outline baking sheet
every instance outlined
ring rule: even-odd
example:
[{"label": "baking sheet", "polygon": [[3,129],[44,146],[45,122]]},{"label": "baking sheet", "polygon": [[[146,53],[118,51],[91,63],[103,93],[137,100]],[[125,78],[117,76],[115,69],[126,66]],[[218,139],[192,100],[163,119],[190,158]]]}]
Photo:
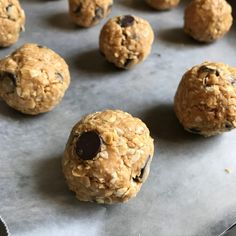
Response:
[{"label": "baking sheet", "polygon": [[[180,127],[173,112],[173,97],[182,74],[189,68],[206,60],[221,61],[236,66],[235,42],[236,32],[235,25],[225,38],[213,44],[207,45],[197,43],[183,34],[181,29],[183,22],[183,10],[187,1],[182,1],[182,5],[173,11],[157,12],[150,9],[141,0],[116,0],[111,16],[123,14],[135,14],[148,20],[153,27],[156,37],[151,55],[144,63],[129,71],[119,70],[108,64],[98,52],[98,35],[103,22],[98,26],[88,29],[80,29],[73,26],[69,21],[67,14],[67,4],[65,0],[58,1],[36,0],[22,0],[21,2],[26,12],[27,18],[26,32],[22,36],[17,44],[7,49],[0,49],[0,57],[4,56],[26,42],[33,42],[45,45],[59,53],[66,59],[70,66],[72,83],[61,104],[52,112],[34,117],[23,115],[7,107],[4,103],[0,101],[0,213],[8,225],[12,235],[23,236],[46,235],[127,236],[148,236],[152,235],[165,236],[215,236],[236,221],[236,148],[236,131],[208,139],[187,133]],[[108,108],[121,109],[141,118],[147,123],[156,142],[156,150],[149,178],[136,198],[124,205],[106,206],[80,202],[75,199],[74,194],[68,191],[61,172],[60,161],[70,130],[74,124],[85,114]],[[225,167],[233,170],[229,175],[224,171]]]}]

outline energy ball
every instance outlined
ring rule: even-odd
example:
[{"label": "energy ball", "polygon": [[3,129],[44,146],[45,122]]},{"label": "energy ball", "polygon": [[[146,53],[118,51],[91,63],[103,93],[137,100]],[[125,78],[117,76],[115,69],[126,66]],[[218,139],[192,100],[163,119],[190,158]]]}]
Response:
[{"label": "energy ball", "polygon": [[230,5],[224,0],[192,0],[187,7],[185,11],[184,24],[184,31],[193,38],[201,42],[211,42],[216,40],[224,36],[230,29],[232,25],[233,20],[232,15],[232,9]]},{"label": "energy ball", "polygon": [[10,55],[0,61],[0,97],[11,107],[26,114],[36,115],[37,114],[46,112],[51,110],[59,103],[70,83],[70,76],[67,64],[60,56],[53,51],[40,45],[34,44],[25,44]]},{"label": "energy ball", "polygon": [[236,68],[232,68],[222,63],[206,62],[202,64],[195,66],[184,74],[177,91],[175,97],[174,105],[176,114],[180,122],[187,131],[205,136],[210,136],[220,134],[226,131],[230,131],[236,127]]},{"label": "energy ball", "polygon": [[62,162],[63,170],[66,180],[70,189],[76,193],[76,197],[82,201],[90,201],[109,204],[115,203],[124,202],[135,196],[139,191],[142,185],[148,177],[154,150],[154,145],[148,129],[144,123],[139,119],[134,117],[127,113],[119,110],[105,110],[105,111],[93,113],[85,117],[74,126],[69,137]]},{"label": "energy ball", "polygon": [[109,20],[104,26],[101,31],[100,36],[100,49],[101,53],[105,56],[108,61],[116,65],[117,67],[127,69],[143,61],[150,53],[152,44],[154,40],[154,34],[150,25],[147,21],[135,16],[128,15],[122,16],[115,17]]},{"label": "energy ball", "polygon": [[25,14],[23,10],[20,5],[19,1],[17,0],[3,0],[1,1],[0,2],[0,47],[6,47],[11,45],[17,42],[18,39],[22,30],[24,30],[25,18]]},{"label": "energy ball", "polygon": [[175,7],[179,4],[180,0],[146,0],[146,3],[153,8],[159,10],[168,10]]},{"label": "energy ball", "polygon": [[69,13],[71,18],[74,23],[80,26],[85,27],[89,27],[97,24],[104,18],[108,16],[108,15],[111,11],[113,3],[113,0],[69,0]]}]

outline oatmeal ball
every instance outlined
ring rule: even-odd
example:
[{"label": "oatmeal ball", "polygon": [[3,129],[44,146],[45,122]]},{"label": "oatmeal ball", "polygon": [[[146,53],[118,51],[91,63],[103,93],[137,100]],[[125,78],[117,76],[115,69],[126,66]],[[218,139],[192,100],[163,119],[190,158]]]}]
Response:
[{"label": "oatmeal ball", "polygon": [[175,7],[179,4],[180,0],[145,0],[147,4],[151,6],[153,8],[159,10],[167,10]]},{"label": "oatmeal ball", "polygon": [[25,20],[25,15],[23,9],[22,9],[18,0],[4,0],[0,1],[0,47],[5,47],[9,46],[13,44],[18,40],[20,33],[24,28]]},{"label": "oatmeal ball", "polygon": [[118,110],[105,110],[107,111],[93,113],[85,117],[75,125],[72,131],[67,144],[62,162],[63,171],[70,189],[75,192],[78,199],[82,201],[94,201],[98,203],[105,203],[109,204],[121,202],[125,202],[136,195],[145,181],[149,174],[150,164],[152,160],[154,149],[153,140],[150,136],[149,130],[141,120],[133,117],[128,113]]},{"label": "oatmeal ball", "polygon": [[69,0],[69,13],[71,18],[74,23],[80,26],[85,27],[89,27],[98,24],[103,18],[107,17],[110,12],[112,8],[113,2],[113,0]]},{"label": "oatmeal ball", "polygon": [[232,68],[222,63],[206,62],[202,64],[195,66],[184,74],[175,96],[175,112],[180,122],[184,127],[188,131],[206,136],[216,135],[234,129],[236,126],[236,68]]},{"label": "oatmeal ball", "polygon": [[70,81],[70,77],[68,67],[65,61],[57,54],[51,50],[40,45],[32,44],[25,44],[10,55],[0,61],[0,95],[5,102],[11,107],[24,113],[34,115],[49,111],[55,107],[60,101],[69,85]]},{"label": "oatmeal ball", "polygon": [[230,29],[232,25],[233,20],[232,15],[232,9],[230,5],[224,0],[192,0],[187,7],[185,11],[184,28],[185,32],[195,39],[202,42],[211,42],[216,40],[224,36]]},{"label": "oatmeal ball", "polygon": [[127,15],[125,16],[120,16],[113,18],[106,23],[102,29],[100,35],[100,49],[101,53],[105,56],[108,61],[114,64],[118,67],[127,69],[143,61],[150,53],[152,44],[154,40],[154,34],[150,25],[147,21],[135,16]]}]

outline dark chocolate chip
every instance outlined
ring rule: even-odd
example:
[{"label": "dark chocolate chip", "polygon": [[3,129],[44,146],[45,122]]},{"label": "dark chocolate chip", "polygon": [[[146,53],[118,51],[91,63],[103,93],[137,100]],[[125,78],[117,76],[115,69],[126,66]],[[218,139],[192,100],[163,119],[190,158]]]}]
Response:
[{"label": "dark chocolate chip", "polygon": [[102,140],[98,133],[95,131],[89,131],[81,134],[76,143],[76,152],[79,158],[83,159],[84,160],[91,160],[96,157],[96,155],[100,152],[101,148]]},{"label": "dark chocolate chip", "polygon": [[61,73],[57,72],[55,74],[57,79],[61,81],[65,80],[64,79],[64,78]]},{"label": "dark chocolate chip", "polygon": [[16,87],[17,76],[13,73],[11,72],[3,71],[1,72],[0,73],[0,79],[4,79],[7,78],[11,80],[15,87]]},{"label": "dark chocolate chip", "polygon": [[198,134],[199,133],[201,133],[201,130],[198,128],[192,128],[188,129],[190,132]]},{"label": "dark chocolate chip", "polygon": [[228,129],[233,129],[235,127],[230,123],[225,123],[225,128]]},{"label": "dark chocolate chip", "polygon": [[46,48],[42,45],[37,45],[38,48]]},{"label": "dark chocolate chip", "polygon": [[148,166],[151,156],[149,155],[143,168],[141,169],[140,174],[140,175],[133,178],[134,181],[137,182],[142,182],[143,180],[144,174],[145,176],[146,169]]},{"label": "dark chocolate chip", "polygon": [[82,4],[81,4],[79,5],[78,5],[76,9],[75,8],[74,12],[76,15],[80,15],[82,8]]},{"label": "dark chocolate chip", "polygon": [[94,20],[101,20],[99,19],[103,18],[104,14],[104,9],[100,7],[96,7],[95,11],[95,15]]},{"label": "dark chocolate chip", "polygon": [[133,61],[133,59],[126,59],[125,63],[124,64],[125,69],[126,67],[130,67],[129,66]]},{"label": "dark chocolate chip", "polygon": [[217,76],[221,75],[220,74],[218,70],[216,69],[210,68],[206,66],[201,66],[198,71],[199,73],[203,73],[214,74]]},{"label": "dark chocolate chip", "polygon": [[133,25],[135,21],[135,18],[134,17],[130,15],[125,15],[127,16],[123,16],[120,21],[119,23],[121,27],[128,27]]}]

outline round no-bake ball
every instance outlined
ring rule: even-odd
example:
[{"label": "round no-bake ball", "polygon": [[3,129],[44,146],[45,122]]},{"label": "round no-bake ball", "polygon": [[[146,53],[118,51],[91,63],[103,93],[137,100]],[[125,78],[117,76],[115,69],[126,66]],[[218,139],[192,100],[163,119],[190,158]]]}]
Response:
[{"label": "round no-bake ball", "polygon": [[192,0],[187,7],[185,11],[184,24],[184,29],[186,33],[195,39],[201,42],[211,42],[216,40],[224,36],[230,29],[232,25],[233,20],[232,15],[232,9],[230,5],[224,0]]},{"label": "round no-bake ball", "polygon": [[14,52],[9,56],[1,60],[0,61],[0,97],[11,107],[24,113],[34,115],[45,112],[50,110],[59,103],[70,83],[70,76],[67,64],[60,56],[53,51],[40,45],[32,44],[25,44]]},{"label": "round no-bake ball", "polygon": [[135,196],[148,176],[154,150],[153,140],[150,136],[149,131],[145,124],[140,119],[132,117],[129,113],[117,110],[105,110],[107,111],[93,113],[85,117],[74,126],[69,137],[62,162],[63,170],[66,180],[70,189],[76,193],[76,197],[82,201],[94,201],[100,203],[106,203],[111,204],[113,203],[124,202]]},{"label": "round no-bake ball", "polygon": [[73,22],[78,25],[84,27],[89,27],[97,24],[110,13],[113,4],[113,0],[69,0],[69,10],[70,16]]},{"label": "round no-bake ball", "polygon": [[180,0],[146,0],[146,3],[152,7],[153,8],[159,10],[167,10],[175,7],[179,4]]},{"label": "round no-bake ball", "polygon": [[0,1],[0,47],[5,47],[9,46],[13,44],[18,40],[20,33],[24,28],[25,20],[25,15],[23,9],[22,9],[18,0],[4,0]]},{"label": "round no-bake ball", "polygon": [[125,16],[121,16],[115,17],[109,20],[104,26],[101,31],[100,36],[100,49],[101,53],[105,56],[108,61],[114,64],[118,67],[127,69],[143,61],[150,53],[152,44],[154,40],[154,34],[152,29],[150,25],[147,21],[135,16],[127,15]]},{"label": "round no-bake ball", "polygon": [[236,69],[222,63],[206,62],[202,64],[195,66],[184,74],[177,91],[175,97],[174,105],[176,114],[180,122],[184,127],[188,131],[206,136],[216,135],[234,129],[236,126]]}]

